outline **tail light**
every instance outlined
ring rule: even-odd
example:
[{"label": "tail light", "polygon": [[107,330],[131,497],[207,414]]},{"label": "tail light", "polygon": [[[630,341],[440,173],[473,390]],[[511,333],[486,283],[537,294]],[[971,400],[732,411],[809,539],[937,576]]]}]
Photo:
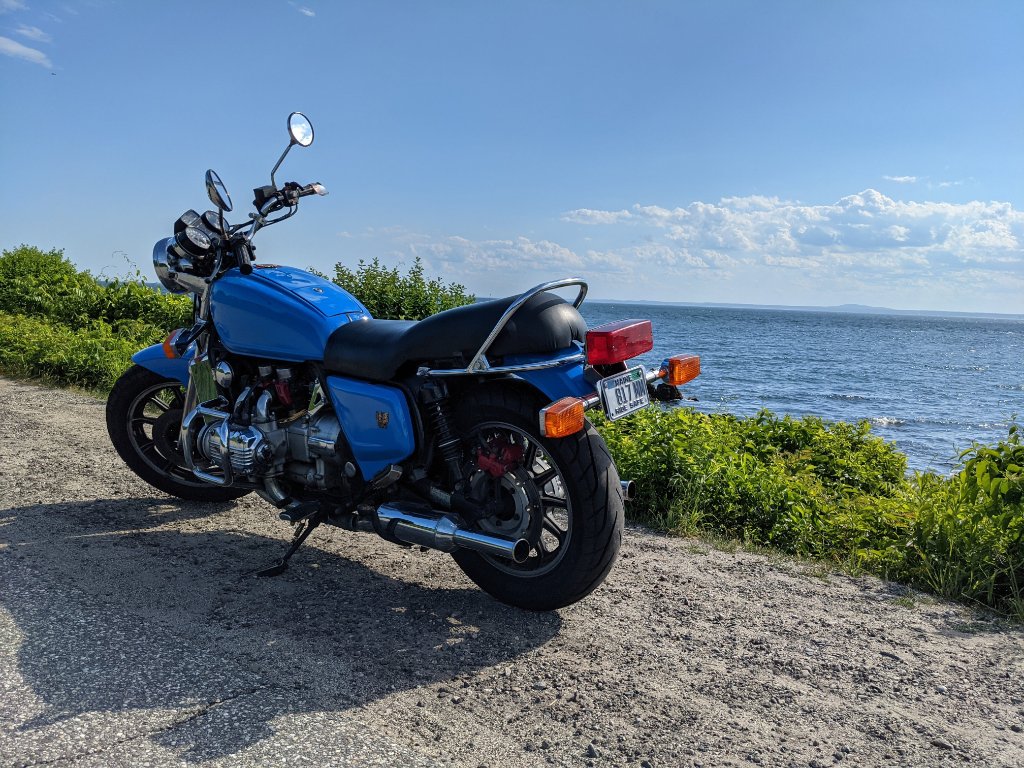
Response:
[{"label": "tail light", "polygon": [[662,365],[662,369],[667,371],[664,379],[668,384],[676,386],[691,381],[700,374],[700,357],[695,355],[681,355],[668,358]]},{"label": "tail light", "polygon": [[651,322],[647,320],[624,320],[599,326],[587,332],[586,337],[587,360],[590,365],[605,365],[625,361],[649,351],[653,348],[653,338]]},{"label": "tail light", "polygon": [[558,438],[577,433],[584,428],[584,402],[578,398],[572,397],[566,397],[551,404],[540,411],[540,430],[545,437]]}]

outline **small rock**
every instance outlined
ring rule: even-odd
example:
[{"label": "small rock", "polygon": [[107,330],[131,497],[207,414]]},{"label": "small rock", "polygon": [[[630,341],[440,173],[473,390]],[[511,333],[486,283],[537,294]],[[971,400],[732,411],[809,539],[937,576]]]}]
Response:
[{"label": "small rock", "polygon": [[941,694],[943,694],[947,693],[947,687],[942,685],[938,685],[936,688],[936,691]]},{"label": "small rock", "polygon": [[940,738],[936,738],[931,740],[932,745],[941,749],[949,750],[953,750],[954,746],[948,741],[944,739]]},{"label": "small rock", "polygon": [[824,762],[817,759],[811,759],[808,764],[809,768],[828,768]]},{"label": "small rock", "polygon": [[589,744],[586,753],[588,757],[592,758],[596,758],[600,757],[600,750],[593,744]]},{"label": "small rock", "polygon": [[840,750],[836,750],[833,754],[833,757],[836,762],[842,761],[846,757],[845,753]]},{"label": "small rock", "polygon": [[651,761],[647,760],[643,760],[640,764],[640,768],[654,768],[653,764]]},{"label": "small rock", "polygon": [[550,749],[552,745],[547,739],[541,741],[540,747],[545,750]]},{"label": "small rock", "polygon": [[541,681],[533,682],[532,688],[535,690],[543,690],[547,688],[547,684]]},{"label": "small rock", "polygon": [[1019,724],[1014,724],[1010,726],[1010,728],[1013,732],[1020,733],[1024,731],[1024,727],[1023,727]]}]

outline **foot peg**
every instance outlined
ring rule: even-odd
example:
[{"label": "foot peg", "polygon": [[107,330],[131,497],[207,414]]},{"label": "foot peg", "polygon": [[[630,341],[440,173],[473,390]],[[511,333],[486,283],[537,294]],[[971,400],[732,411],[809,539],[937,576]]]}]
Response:
[{"label": "foot peg", "polygon": [[[291,544],[279,562],[272,566],[257,572],[256,576],[262,578],[276,577],[284,573],[288,568],[288,564],[290,559],[312,532],[316,528],[328,517],[319,503],[310,503],[301,505],[281,513],[281,518],[293,522],[301,521],[300,527],[296,531]],[[284,516],[290,513],[296,516],[294,520]]]},{"label": "foot peg", "polygon": [[287,522],[295,524],[302,521],[317,513],[320,508],[320,502],[308,502],[295,505],[284,510],[279,513],[279,518]]}]

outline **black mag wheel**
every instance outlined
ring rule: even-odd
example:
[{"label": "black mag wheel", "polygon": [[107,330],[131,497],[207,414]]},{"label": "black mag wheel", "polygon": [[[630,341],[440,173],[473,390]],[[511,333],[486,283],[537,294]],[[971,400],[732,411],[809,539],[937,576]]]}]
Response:
[{"label": "black mag wheel", "polygon": [[461,568],[478,586],[505,603],[532,610],[551,610],[577,602],[599,586],[615,562],[621,542],[623,522],[623,502],[619,477],[603,440],[588,422],[583,431],[567,438],[547,439],[539,435],[538,413],[542,404],[528,391],[506,386],[491,386],[463,398],[455,407],[455,419],[468,456],[467,495],[485,506],[486,516],[475,524],[480,531],[513,539],[526,538],[531,544],[529,555],[523,563],[461,549],[452,555]]},{"label": "black mag wheel", "polygon": [[117,380],[108,398],[106,410],[106,422],[111,441],[118,453],[132,471],[151,485],[171,495],[194,501],[222,502],[233,500],[249,493],[249,489],[217,487],[199,480],[186,466],[178,445],[180,427],[184,414],[184,386],[177,380],[165,378],[140,366],[133,366]]}]

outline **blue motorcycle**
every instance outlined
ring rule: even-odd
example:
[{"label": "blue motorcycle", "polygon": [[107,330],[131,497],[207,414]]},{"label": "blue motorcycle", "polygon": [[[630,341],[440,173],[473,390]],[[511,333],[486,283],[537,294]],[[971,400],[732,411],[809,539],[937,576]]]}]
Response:
[{"label": "blue motorcycle", "polygon": [[[394,543],[448,551],[472,581],[502,602],[532,610],[552,610],[578,601],[600,585],[613,565],[621,544],[624,503],[633,493],[632,483],[621,481],[604,442],[585,416],[589,409],[601,409],[615,420],[661,400],[679,398],[677,387],[700,373],[697,356],[672,356],[655,371],[626,362],[654,347],[649,320],[628,320],[588,330],[578,310],[588,289],[577,277],[539,285],[518,296],[472,304],[414,322],[374,319],[358,300],[332,282],[296,268],[254,263],[252,242],[259,230],[295,215],[302,197],[328,194],[322,184],[277,183],[274,177],[291,148],[313,143],[313,125],[299,112],[288,118],[290,141],[271,173],[271,184],[255,189],[254,211],[244,223],[230,224],[231,199],[216,172],[206,172],[207,193],[216,209],[200,215],[190,209],[175,222],[173,235],[155,244],[154,270],[167,291],[194,295],[194,324],[137,353],[109,396],[105,415],[112,443],[130,468],[155,488],[184,499],[221,503],[255,491],[296,527],[293,541],[281,560],[258,575],[273,576],[284,572],[292,555],[316,527],[326,523],[353,531],[371,531]],[[571,303],[552,292],[565,287],[576,291]]]}]

